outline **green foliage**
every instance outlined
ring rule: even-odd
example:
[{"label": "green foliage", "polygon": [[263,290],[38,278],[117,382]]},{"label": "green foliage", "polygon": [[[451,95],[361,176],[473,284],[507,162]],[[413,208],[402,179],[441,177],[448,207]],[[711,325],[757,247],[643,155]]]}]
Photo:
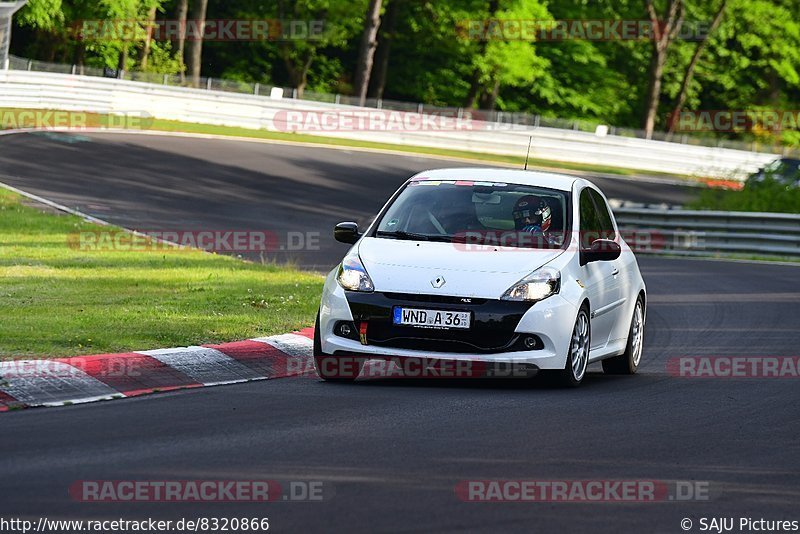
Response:
[{"label": "green foliage", "polygon": [[[383,98],[457,107],[472,105],[634,128],[641,124],[653,46],[650,40],[582,40],[578,38],[551,41],[493,39],[482,41],[464,31],[465,23],[487,21],[632,21],[648,19],[645,0],[391,0],[384,0],[384,12],[392,5],[397,14]],[[368,0],[236,0],[209,0],[208,18],[228,20],[269,20],[324,21],[324,31],[312,39],[283,39],[252,42],[204,42],[203,75],[251,83],[258,82],[321,92],[351,93]],[[711,34],[689,87],[685,110],[797,110],[800,102],[800,4],[795,0],[728,0],[721,25]],[[144,30],[133,41],[77,40],[72,28],[81,20],[145,19],[150,7],[158,7],[159,18],[175,19],[178,0],[33,0],[14,18],[23,31],[15,32],[12,53],[43,60],[116,67],[124,55],[127,69],[139,69],[139,58],[144,45]],[[675,106],[690,61],[699,44],[696,40],[680,38],[670,46],[664,73],[656,127],[666,129],[668,112]],[[684,0],[684,36],[710,22],[723,0]],[[778,132],[754,129],[733,134],[721,132],[716,136],[800,147],[800,133],[795,129]],[[151,47],[147,70],[151,72],[178,73],[184,68],[171,43],[155,42]],[[656,11],[663,14],[669,0],[654,0]],[[382,25],[379,36],[383,40],[389,30]]]},{"label": "green foliage", "polygon": [[154,42],[151,46],[149,60],[146,68],[141,70],[145,72],[164,74],[175,74],[180,73],[183,67],[182,62],[173,54],[171,43],[162,43]]},{"label": "green foliage", "polygon": [[[743,110],[764,109],[797,110],[800,95],[800,5],[794,0],[729,0],[729,6],[722,24],[710,41],[707,53],[699,68],[690,99],[691,109],[722,109]],[[766,142],[775,141],[796,145],[797,136],[771,132],[753,131],[747,138]]]},{"label": "green foliage", "polygon": [[771,178],[767,178],[762,182],[754,184],[748,184],[744,189],[737,191],[710,189],[703,190],[697,199],[688,206],[695,209],[705,209],[727,211],[775,212],[784,213],[800,213],[800,187],[789,186]]},{"label": "green foliage", "polygon": [[64,13],[62,7],[62,0],[30,0],[28,4],[20,11],[15,20],[23,25],[45,31],[53,31],[65,22]]}]

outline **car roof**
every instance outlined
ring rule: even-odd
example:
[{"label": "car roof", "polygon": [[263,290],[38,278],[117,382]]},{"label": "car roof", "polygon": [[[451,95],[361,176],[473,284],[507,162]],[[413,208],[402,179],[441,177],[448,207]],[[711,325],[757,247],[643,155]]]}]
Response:
[{"label": "car roof", "polygon": [[502,168],[483,168],[471,167],[469,168],[451,168],[423,171],[412,177],[413,180],[448,180],[471,181],[499,182],[541,187],[570,192],[575,181],[581,179],[574,176],[553,173]]}]

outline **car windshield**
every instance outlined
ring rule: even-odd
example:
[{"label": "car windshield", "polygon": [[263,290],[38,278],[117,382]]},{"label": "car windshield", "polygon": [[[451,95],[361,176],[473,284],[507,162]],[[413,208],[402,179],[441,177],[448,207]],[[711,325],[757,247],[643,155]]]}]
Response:
[{"label": "car windshield", "polygon": [[780,158],[764,166],[764,171],[771,174],[788,177],[793,177],[799,173],[800,173],[800,160],[787,158]]},{"label": "car windshield", "polygon": [[528,248],[558,248],[563,247],[567,230],[567,207],[569,203],[569,193],[552,189],[514,184],[487,182],[418,180],[409,183],[396,198],[379,220],[374,236],[381,238],[448,242]]}]

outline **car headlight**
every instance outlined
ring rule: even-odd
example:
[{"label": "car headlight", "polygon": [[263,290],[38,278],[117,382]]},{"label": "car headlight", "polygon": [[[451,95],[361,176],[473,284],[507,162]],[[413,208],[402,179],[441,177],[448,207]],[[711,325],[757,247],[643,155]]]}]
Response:
[{"label": "car headlight", "polygon": [[530,274],[515,284],[506,291],[500,300],[521,301],[539,301],[559,292],[561,276],[559,271],[555,269],[547,267],[543,267]]},{"label": "car headlight", "polygon": [[347,290],[365,292],[373,292],[374,286],[361,261],[357,254],[352,254],[345,257],[339,268],[337,276],[337,280],[341,287]]}]

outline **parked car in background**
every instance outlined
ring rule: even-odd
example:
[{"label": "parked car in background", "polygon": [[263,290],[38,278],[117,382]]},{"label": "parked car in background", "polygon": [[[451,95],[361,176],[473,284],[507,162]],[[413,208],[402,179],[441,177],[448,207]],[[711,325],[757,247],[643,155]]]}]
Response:
[{"label": "parked car in background", "polygon": [[800,159],[788,158],[778,158],[751,175],[747,180],[745,186],[752,187],[769,179],[773,180],[789,187],[800,187]]}]

